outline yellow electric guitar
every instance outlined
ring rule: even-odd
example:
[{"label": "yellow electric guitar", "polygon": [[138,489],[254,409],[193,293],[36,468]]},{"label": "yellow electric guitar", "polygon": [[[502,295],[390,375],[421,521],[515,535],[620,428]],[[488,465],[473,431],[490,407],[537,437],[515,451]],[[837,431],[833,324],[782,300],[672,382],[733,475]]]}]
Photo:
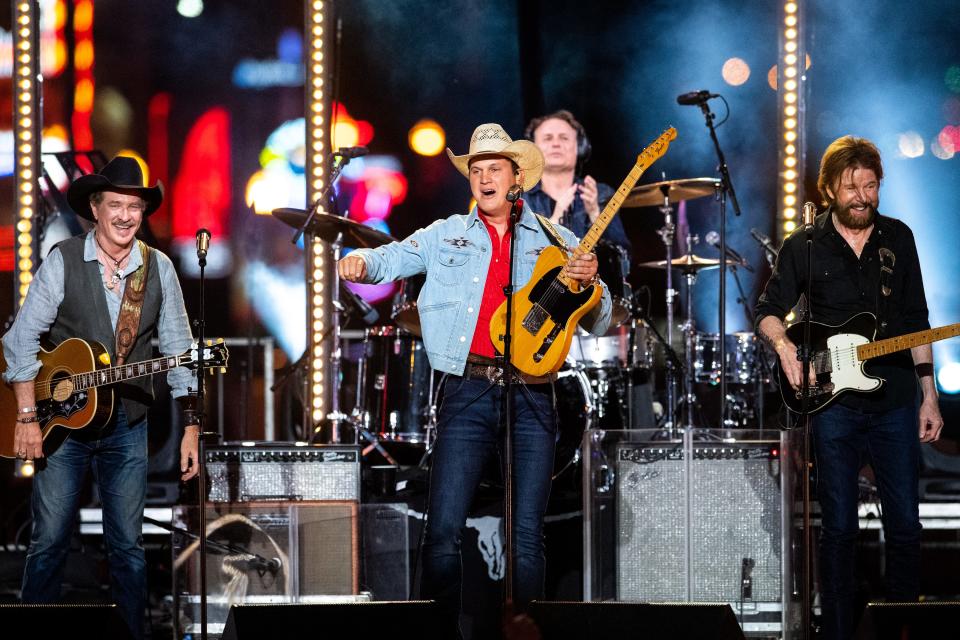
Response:
[{"label": "yellow electric guitar", "polygon": [[[70,430],[80,429],[92,424],[101,426],[110,420],[114,408],[114,395],[111,385],[132,379],[164,372],[177,367],[198,368],[200,346],[196,344],[180,356],[168,356],[110,367],[110,356],[106,349],[98,342],[72,338],[66,340],[51,351],[41,349],[38,355],[41,368],[35,380],[35,394],[38,420],[44,440],[44,451],[47,456],[56,449]],[[16,456],[13,443],[18,409],[15,393],[10,384],[0,382],[0,457],[12,458]],[[203,365],[205,369],[226,368],[228,359],[228,350],[222,341],[203,347]],[[62,427],[68,431],[57,430],[58,436],[50,437],[55,427]],[[0,371],[8,367],[0,354]]]},{"label": "yellow electric guitar", "polygon": [[[512,345],[512,363],[519,371],[534,376],[542,376],[560,369],[568,353],[576,323],[600,301],[602,290],[596,285],[581,287],[579,282],[567,276],[563,268],[570,257],[567,252],[553,245],[544,248],[535,265],[533,273],[528,283],[514,294]],[[574,251],[574,255],[590,253],[609,223],[619,210],[624,200],[646,169],[666,153],[670,143],[678,135],[672,126],[662,134],[640,154],[634,166]],[[490,322],[490,336],[499,353],[504,353],[504,337],[506,326],[506,301],[496,311]]]}]

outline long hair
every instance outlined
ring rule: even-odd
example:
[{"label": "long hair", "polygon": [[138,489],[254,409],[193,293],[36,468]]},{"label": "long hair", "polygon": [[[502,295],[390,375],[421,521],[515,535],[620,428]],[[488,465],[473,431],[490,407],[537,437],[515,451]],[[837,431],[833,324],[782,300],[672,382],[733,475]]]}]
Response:
[{"label": "long hair", "polygon": [[873,171],[879,182],[883,177],[883,169],[879,150],[874,143],[866,139],[848,135],[837,139],[828,146],[821,159],[817,185],[823,204],[829,206],[835,200],[828,194],[828,189],[835,190],[838,182],[846,169],[859,168],[869,169]]}]

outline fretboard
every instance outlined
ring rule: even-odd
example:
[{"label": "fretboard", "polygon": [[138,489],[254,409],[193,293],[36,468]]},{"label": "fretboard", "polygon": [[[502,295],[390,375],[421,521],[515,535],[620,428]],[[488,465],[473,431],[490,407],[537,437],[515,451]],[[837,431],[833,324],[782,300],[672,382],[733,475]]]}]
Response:
[{"label": "fretboard", "polygon": [[180,357],[174,356],[166,356],[160,358],[121,365],[88,372],[79,373],[72,376],[75,389],[80,390],[121,382],[127,380],[163,372],[180,366]]},{"label": "fretboard", "polygon": [[950,325],[911,333],[896,337],[881,340],[862,345],[857,348],[857,358],[862,361],[953,337],[960,335],[960,322]]}]

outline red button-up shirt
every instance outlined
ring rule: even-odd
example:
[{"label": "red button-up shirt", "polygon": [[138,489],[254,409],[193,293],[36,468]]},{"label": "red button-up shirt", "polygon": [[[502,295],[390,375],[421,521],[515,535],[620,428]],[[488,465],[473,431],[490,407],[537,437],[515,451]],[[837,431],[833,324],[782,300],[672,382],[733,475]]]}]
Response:
[{"label": "red button-up shirt", "polygon": [[492,253],[479,309],[477,313],[477,322],[471,345],[470,352],[477,355],[493,358],[498,355],[490,336],[490,320],[498,308],[505,300],[504,288],[509,277],[510,259],[510,232],[508,227],[501,238],[495,227],[488,223],[486,216],[480,213],[479,218],[486,228],[490,236],[492,249]]}]

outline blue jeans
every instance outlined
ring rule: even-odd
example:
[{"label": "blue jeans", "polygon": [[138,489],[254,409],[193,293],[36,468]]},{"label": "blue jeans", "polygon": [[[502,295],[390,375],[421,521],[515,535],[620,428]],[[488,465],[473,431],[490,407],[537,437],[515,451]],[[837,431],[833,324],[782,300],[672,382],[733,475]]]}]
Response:
[{"label": "blue jeans", "polygon": [[[460,554],[462,531],[487,461],[498,454],[502,439],[501,400],[504,388],[485,381],[451,376],[445,382],[443,400],[439,415],[437,439],[432,458],[426,528],[423,553],[422,597],[437,600],[444,608],[449,638],[458,633],[462,571]],[[542,599],[544,591],[545,562],[543,523],[551,487],[557,422],[552,389],[547,385],[528,386],[514,385],[514,420],[513,424],[514,476],[513,524],[514,536],[514,602],[521,608],[531,600]]]},{"label": "blue jeans", "polygon": [[834,405],[813,417],[813,441],[816,459],[817,490],[822,516],[819,546],[819,566],[823,621],[823,637],[844,640],[853,636],[857,620],[855,570],[855,549],[858,532],[858,473],[863,461],[869,461],[875,473],[882,511],[886,556],[885,588],[887,599],[893,601],[916,601],[919,594],[919,564],[921,531],[918,489],[920,450],[917,407],[913,405],[878,413],[865,413],[840,405]]},{"label": "blue jeans", "polygon": [[99,491],[103,509],[104,538],[111,577],[111,597],[136,638],[142,638],[146,596],[146,575],[144,550],[142,544],[142,521],[145,502],[147,463],[147,419],[128,426],[124,412],[118,401],[115,419],[104,429],[92,427],[71,434],[53,454],[37,465],[32,496],[33,527],[23,578],[21,598],[24,603],[53,603],[60,599],[62,575],[88,469],[92,469]]}]

